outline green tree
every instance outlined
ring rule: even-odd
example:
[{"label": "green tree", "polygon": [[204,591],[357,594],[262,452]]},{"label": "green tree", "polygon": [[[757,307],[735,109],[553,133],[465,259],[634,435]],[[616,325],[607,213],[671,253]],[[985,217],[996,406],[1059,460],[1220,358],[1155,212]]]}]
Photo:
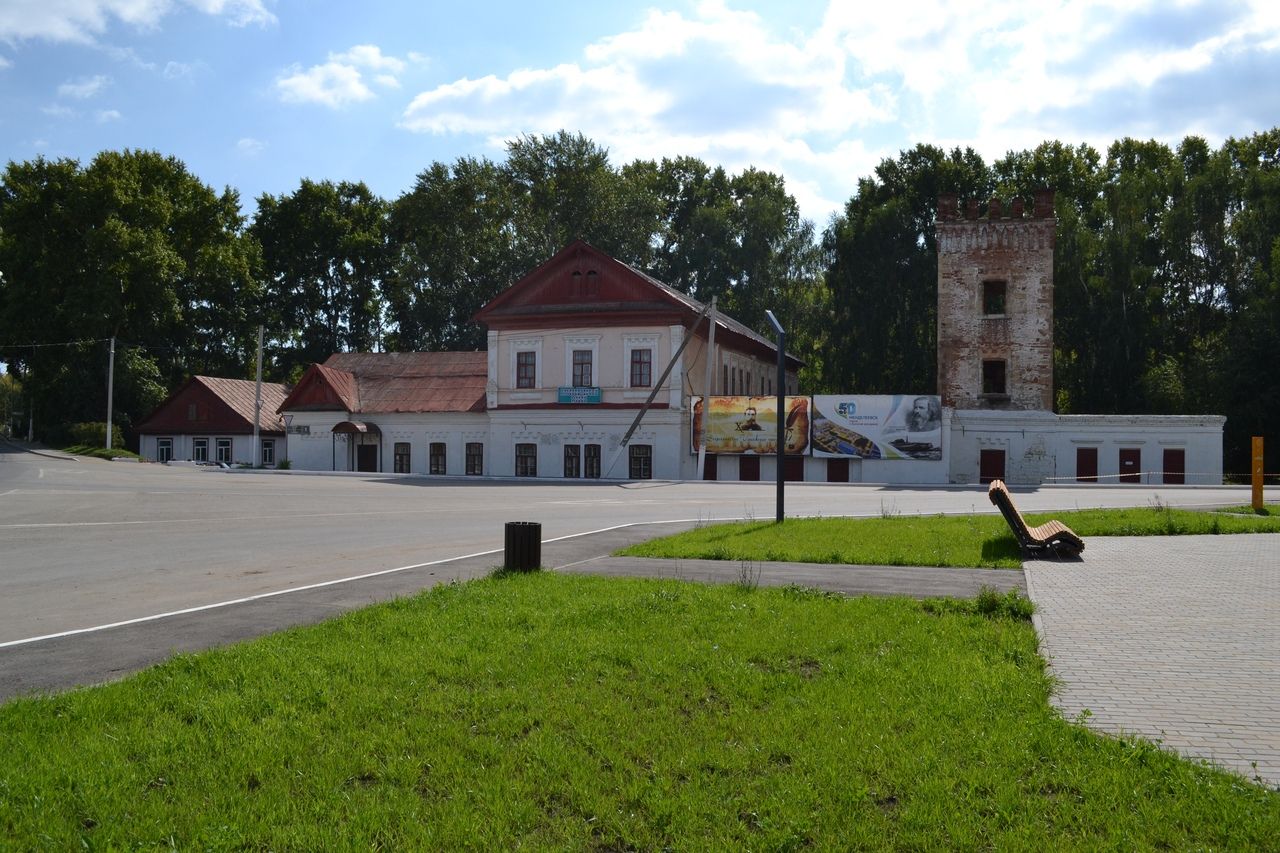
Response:
[{"label": "green tree", "polygon": [[[244,234],[237,193],[229,189],[219,195],[195,178],[179,160],[148,151],[102,152],[84,169],[74,160],[10,162],[0,182],[0,325],[5,331],[3,356],[32,389],[37,429],[43,436],[59,424],[100,419],[106,407],[106,338],[116,337],[121,349],[134,348],[137,356],[117,360],[117,386],[145,388],[153,378],[170,387],[192,372],[241,373],[252,353],[252,313],[259,300],[253,275],[255,252]],[[145,413],[152,395],[144,393],[115,407],[118,424],[126,425]]]},{"label": "green tree", "polygon": [[827,283],[831,300],[829,360],[824,375],[827,386],[858,393],[901,393],[936,388],[937,252],[935,226],[939,193],[958,193],[962,203],[989,199],[993,186],[992,174],[979,155],[970,149],[947,152],[933,146],[921,145],[878,164],[874,177],[862,179],[842,214],[834,218],[823,236]]},{"label": "green tree", "polygon": [[488,160],[461,158],[452,166],[438,162],[419,174],[413,189],[396,200],[389,211],[390,240],[395,254],[392,272],[385,285],[389,318],[395,326],[388,339],[392,348],[401,350],[478,349],[484,347],[484,330],[469,320],[480,308],[518,278],[526,261],[522,256],[515,227],[515,188],[504,170]]},{"label": "green tree", "polygon": [[323,361],[334,352],[375,350],[383,343],[383,283],[390,269],[391,253],[387,235],[387,204],[361,183],[304,180],[292,195],[261,195],[250,233],[260,242],[265,279],[265,309],[277,351],[275,374],[285,376],[297,365]]}]

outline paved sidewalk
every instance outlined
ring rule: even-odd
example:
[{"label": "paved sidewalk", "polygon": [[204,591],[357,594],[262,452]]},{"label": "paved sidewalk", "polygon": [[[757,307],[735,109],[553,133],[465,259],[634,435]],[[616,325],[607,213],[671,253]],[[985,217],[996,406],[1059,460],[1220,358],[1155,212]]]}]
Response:
[{"label": "paved sidewalk", "polygon": [[1061,684],[1053,702],[1069,720],[1087,711],[1086,724],[1100,731],[1141,735],[1185,755],[1213,762],[1271,786],[1280,786],[1280,533],[1163,538],[1091,537],[1081,562],[1028,562],[1025,571],[1044,653]]}]

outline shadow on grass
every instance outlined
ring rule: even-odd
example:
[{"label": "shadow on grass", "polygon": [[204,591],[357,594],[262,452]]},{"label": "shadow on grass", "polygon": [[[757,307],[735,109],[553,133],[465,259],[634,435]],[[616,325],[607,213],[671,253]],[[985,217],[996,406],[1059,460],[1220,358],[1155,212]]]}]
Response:
[{"label": "shadow on grass", "polygon": [[984,561],[995,562],[1005,560],[1012,560],[1020,562],[1023,558],[1021,550],[1016,540],[1010,535],[987,539],[982,543],[981,554]]}]

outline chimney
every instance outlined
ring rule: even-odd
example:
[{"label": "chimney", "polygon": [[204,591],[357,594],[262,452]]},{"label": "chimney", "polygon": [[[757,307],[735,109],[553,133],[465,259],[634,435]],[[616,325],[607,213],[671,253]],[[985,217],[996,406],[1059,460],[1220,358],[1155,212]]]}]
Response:
[{"label": "chimney", "polygon": [[937,213],[938,220],[943,221],[952,221],[956,219],[958,215],[958,195],[954,193],[945,193],[938,196]]},{"label": "chimney", "polygon": [[1034,207],[1033,216],[1036,218],[1052,218],[1054,215],[1054,202],[1055,194],[1053,189],[1038,189],[1034,195]]}]

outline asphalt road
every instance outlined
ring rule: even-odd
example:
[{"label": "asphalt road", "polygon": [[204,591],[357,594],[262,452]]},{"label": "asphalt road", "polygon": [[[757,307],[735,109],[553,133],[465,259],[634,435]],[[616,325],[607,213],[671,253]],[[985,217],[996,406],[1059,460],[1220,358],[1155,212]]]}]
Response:
[{"label": "asphalt road", "polygon": [[[685,522],[774,517],[775,488],[772,483],[608,483],[510,482],[373,475],[314,476],[299,473],[235,472],[40,456],[0,442],[0,646],[48,636],[396,568],[501,550],[504,521],[540,521],[545,540],[641,522]],[[980,487],[901,487],[787,483],[787,515],[864,515],[993,511]],[[1158,487],[1105,485],[1049,487],[1015,492],[1024,511],[1150,504],[1155,499],[1170,505],[1206,505],[1248,502],[1245,487]]]}]

